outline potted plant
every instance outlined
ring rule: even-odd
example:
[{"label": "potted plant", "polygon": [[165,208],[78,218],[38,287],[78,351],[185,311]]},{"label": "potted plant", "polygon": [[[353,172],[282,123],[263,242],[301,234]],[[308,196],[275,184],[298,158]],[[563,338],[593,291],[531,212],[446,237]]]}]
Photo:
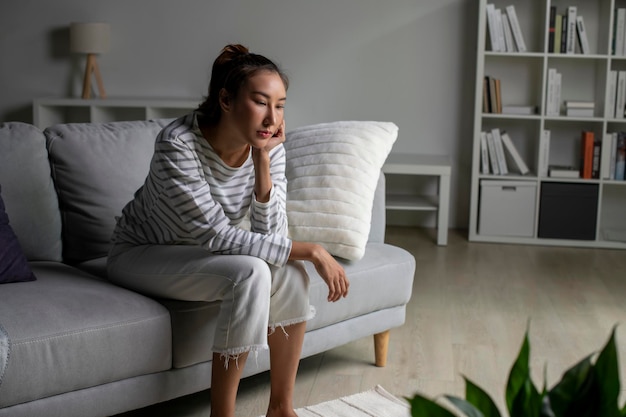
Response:
[{"label": "potted plant", "polygon": [[[594,360],[595,354],[589,355],[566,371],[560,380],[551,389],[547,389],[544,375],[544,385],[541,391],[536,387],[531,379],[529,366],[530,346],[527,329],[520,351],[510,371],[505,394],[508,417],[626,417],[626,406],[619,407],[620,386],[617,348],[615,338],[615,328],[613,328],[610,338],[604,347]],[[466,387],[464,399],[450,395],[443,395],[462,415],[469,417],[503,417],[490,396],[483,390],[467,378],[464,378]],[[432,399],[417,394],[408,399],[413,417],[455,417],[455,414]]]}]

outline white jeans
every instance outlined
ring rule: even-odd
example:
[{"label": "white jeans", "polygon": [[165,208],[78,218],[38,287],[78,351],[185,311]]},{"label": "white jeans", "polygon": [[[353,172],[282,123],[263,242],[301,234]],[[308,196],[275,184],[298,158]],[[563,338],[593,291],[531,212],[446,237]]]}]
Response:
[{"label": "white jeans", "polygon": [[239,255],[214,255],[197,246],[187,245],[144,245],[138,246],[118,244],[110,251],[107,268],[109,280],[119,285],[150,296],[187,301],[221,301],[214,343],[213,351],[229,357],[234,357],[245,352],[267,349],[268,327],[272,332],[277,326],[282,327],[308,320],[314,316],[315,310],[309,304],[308,288],[309,279],[302,262],[289,262],[282,268],[270,266],[264,261],[256,257]]}]

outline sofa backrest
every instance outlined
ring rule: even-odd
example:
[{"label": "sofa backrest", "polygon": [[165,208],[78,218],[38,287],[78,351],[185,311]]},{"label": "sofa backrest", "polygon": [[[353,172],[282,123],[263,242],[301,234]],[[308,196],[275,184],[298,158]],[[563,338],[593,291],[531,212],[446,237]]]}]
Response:
[{"label": "sofa backrest", "polygon": [[11,225],[28,260],[60,261],[62,257],[61,222],[57,197],[51,177],[44,134],[37,128],[28,124],[18,122],[0,123],[0,184],[2,196]]},{"label": "sofa backrest", "polygon": [[153,153],[156,135],[170,120],[162,120],[124,122],[63,124],[47,128],[44,132],[46,137],[52,175],[58,195],[63,227],[63,259],[68,262],[81,262],[106,256],[111,246],[111,238],[117,217],[121,214],[122,209],[133,197],[135,191],[143,184],[149,169],[149,163]]}]

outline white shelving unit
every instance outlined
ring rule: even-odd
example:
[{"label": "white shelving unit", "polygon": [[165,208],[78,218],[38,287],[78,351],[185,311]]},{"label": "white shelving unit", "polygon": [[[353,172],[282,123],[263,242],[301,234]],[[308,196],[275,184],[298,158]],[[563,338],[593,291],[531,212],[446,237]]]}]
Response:
[{"label": "white shelving unit", "polygon": [[[564,179],[538,175],[539,162],[543,156],[539,139],[544,130],[550,130],[549,164],[580,166],[581,131],[592,130],[596,140],[603,141],[608,132],[626,131],[626,119],[616,118],[607,110],[610,70],[626,70],[626,56],[614,56],[612,43],[616,8],[626,8],[626,0],[490,0],[480,0],[475,95],[469,239],[473,241],[609,248],[626,249],[626,182],[602,178],[590,179]],[[481,133],[495,128],[506,130],[531,172],[525,175],[505,175],[483,174],[481,168]],[[582,54],[577,43],[575,55],[549,51],[550,7],[556,7],[556,13],[563,15],[569,6],[576,6],[578,15],[583,16],[590,47],[589,54]],[[514,5],[527,48],[526,52],[492,52],[487,19],[487,2],[504,11],[508,5]],[[483,112],[483,82],[485,75],[500,79],[502,104],[536,106],[538,114],[518,115]],[[566,227],[569,216],[577,211],[586,212],[580,208],[586,206],[592,214],[581,220],[593,229],[591,237],[571,237],[564,231],[562,237],[550,235],[546,230],[563,222],[562,230],[577,229],[578,223]],[[548,72],[552,67],[562,74],[561,108],[558,116],[548,116],[546,110]],[[563,109],[563,102],[568,100],[591,101],[595,104],[594,116],[590,117],[567,117]],[[551,195],[555,183],[557,188],[595,191],[596,196],[573,192],[566,196]],[[530,216],[532,220],[530,228],[516,228],[517,219]],[[521,181],[526,188],[522,198],[517,188]],[[495,220],[513,227],[492,227]],[[557,217],[545,214],[556,206]],[[493,185],[501,187],[494,195],[489,188]],[[604,157],[602,164],[610,163]]]},{"label": "white shelving unit", "polygon": [[144,120],[163,118],[172,118],[180,116],[196,108],[200,103],[200,99],[195,100],[160,98],[113,98],[99,99],[63,98],[40,98],[33,101],[33,124],[42,129],[55,124],[64,123],[97,122]]}]

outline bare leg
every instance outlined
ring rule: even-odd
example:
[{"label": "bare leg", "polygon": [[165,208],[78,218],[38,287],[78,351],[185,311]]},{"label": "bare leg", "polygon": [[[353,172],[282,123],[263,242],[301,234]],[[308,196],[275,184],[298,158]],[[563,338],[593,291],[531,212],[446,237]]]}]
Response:
[{"label": "bare leg", "polygon": [[306,326],[306,321],[286,327],[285,329],[289,336],[288,339],[285,335],[279,328],[267,338],[270,349],[270,373],[271,391],[267,417],[297,417],[293,408],[293,398],[294,388],[302,347]]},{"label": "bare leg", "polygon": [[232,358],[228,358],[228,369],[225,368],[224,359],[219,353],[213,353],[211,392],[211,417],[235,417],[235,410],[236,398],[239,384],[248,353],[241,354],[236,360]]}]

